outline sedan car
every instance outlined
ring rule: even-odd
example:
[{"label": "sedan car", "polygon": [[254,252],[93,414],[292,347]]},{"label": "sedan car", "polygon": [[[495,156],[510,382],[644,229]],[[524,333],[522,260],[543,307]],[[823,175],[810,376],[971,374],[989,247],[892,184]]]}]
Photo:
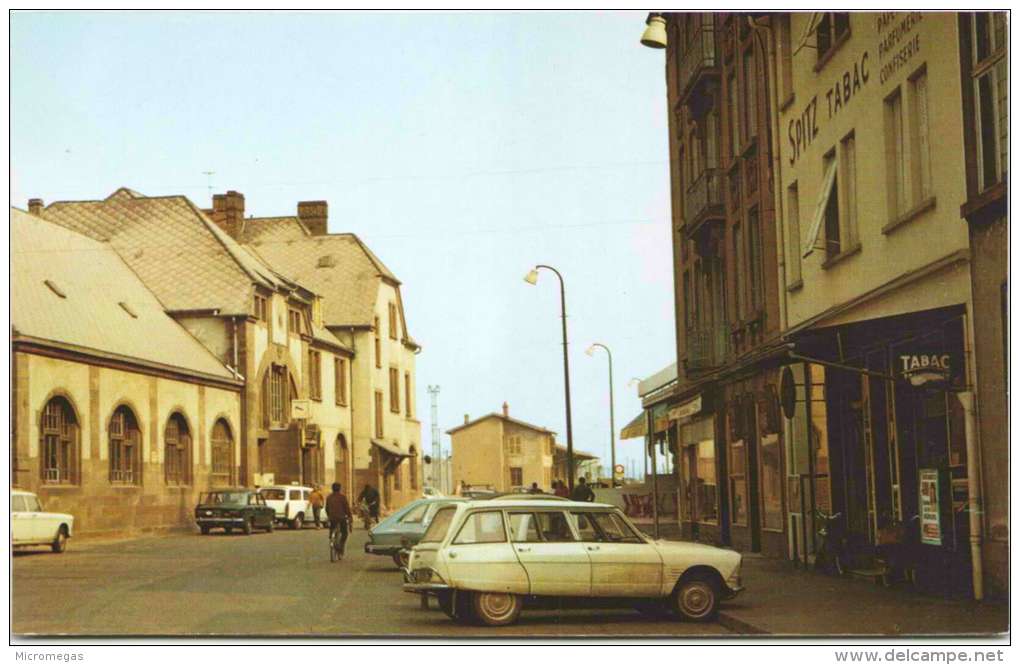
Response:
[{"label": "sedan car", "polygon": [[203,493],[195,510],[195,520],[204,536],[213,528],[221,528],[229,535],[236,527],[249,536],[257,527],[271,533],[274,529],[275,510],[267,505],[264,498],[255,489],[219,489]]},{"label": "sedan car", "polygon": [[12,546],[17,547],[48,545],[56,554],[66,551],[67,542],[73,533],[74,517],[69,514],[45,512],[37,495],[32,492],[20,490],[11,490],[11,528]]},{"label": "sedan car", "polygon": [[438,509],[442,507],[466,500],[458,497],[421,498],[408,504],[382,521],[370,530],[364,548],[365,553],[391,557],[398,568],[406,568],[409,549],[418,543]]},{"label": "sedan car", "polygon": [[719,602],[741,592],[741,555],[736,552],[700,544],[652,540],[640,532],[618,508],[610,505],[581,502],[544,502],[524,500],[472,501],[439,509],[418,545],[412,549],[405,575],[404,591],[435,596],[446,615],[460,622],[475,621],[492,627],[516,623],[525,601],[552,598],[585,599],[628,603],[643,611],[669,610],[672,614],[689,620],[706,621],[715,618]]}]

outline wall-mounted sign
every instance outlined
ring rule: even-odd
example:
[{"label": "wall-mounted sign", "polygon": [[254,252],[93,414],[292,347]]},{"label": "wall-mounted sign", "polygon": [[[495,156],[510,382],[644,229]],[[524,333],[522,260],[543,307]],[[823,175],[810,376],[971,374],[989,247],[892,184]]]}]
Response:
[{"label": "wall-mounted sign", "polygon": [[939,505],[939,475],[937,469],[919,469],[919,499],[920,539],[923,544],[942,545],[942,536]]},{"label": "wall-mounted sign", "polygon": [[295,399],[291,401],[291,419],[308,419],[310,415],[310,400],[304,399]]},{"label": "wall-mounted sign", "polygon": [[940,353],[921,353],[917,354],[902,354],[898,356],[900,372],[904,378],[910,381],[912,385],[919,386],[932,382],[945,381],[950,378],[952,367],[950,354]]},{"label": "wall-mounted sign", "polygon": [[672,408],[668,412],[668,417],[670,420],[679,421],[697,414],[702,410],[702,399],[700,393],[698,396],[684,403]]}]

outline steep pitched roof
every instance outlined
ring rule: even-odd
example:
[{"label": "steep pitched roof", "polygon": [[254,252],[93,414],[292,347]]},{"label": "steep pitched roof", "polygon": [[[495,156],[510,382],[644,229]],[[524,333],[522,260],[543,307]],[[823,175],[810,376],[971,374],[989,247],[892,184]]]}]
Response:
[{"label": "steep pitched roof", "polygon": [[110,244],[145,284],[151,288],[167,310],[219,309],[223,314],[244,314],[250,311],[254,283],[272,289],[288,287],[276,274],[223,231],[184,196],[149,197],[121,188],[102,201],[54,202],[40,213],[44,219]]},{"label": "steep pitched roof", "polygon": [[327,326],[372,326],[375,306],[383,277],[399,285],[399,283],[389,270],[367,248],[354,234],[333,234],[320,236],[308,236],[284,240],[262,240],[245,245],[261,257],[283,276],[301,284],[323,296],[323,318]]},{"label": "steep pitched roof", "polygon": [[11,311],[14,336],[53,343],[79,351],[156,365],[196,375],[236,381],[232,373],[189,333],[165,313],[161,304],[110,246],[12,207],[10,214],[11,250]]},{"label": "steep pitched roof", "polygon": [[274,242],[303,239],[311,234],[297,216],[284,216],[282,217],[263,217],[259,218],[251,217],[243,220],[240,236],[240,242],[245,243]]},{"label": "steep pitched roof", "polygon": [[453,428],[445,433],[452,434],[456,432],[472,426],[483,421],[491,418],[495,418],[542,433],[555,434],[555,432],[548,429],[497,413],[490,413]]}]

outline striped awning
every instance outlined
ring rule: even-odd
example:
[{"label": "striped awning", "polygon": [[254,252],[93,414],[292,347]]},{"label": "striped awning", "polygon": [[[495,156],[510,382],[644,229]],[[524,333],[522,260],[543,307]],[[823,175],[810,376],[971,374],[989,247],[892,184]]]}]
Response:
[{"label": "striped awning", "polygon": [[[621,431],[620,436],[621,439],[629,439],[643,437],[647,436],[647,409],[628,423]],[[655,433],[661,433],[667,431],[669,426],[669,420],[667,404],[663,403],[653,407],[652,412]]]}]

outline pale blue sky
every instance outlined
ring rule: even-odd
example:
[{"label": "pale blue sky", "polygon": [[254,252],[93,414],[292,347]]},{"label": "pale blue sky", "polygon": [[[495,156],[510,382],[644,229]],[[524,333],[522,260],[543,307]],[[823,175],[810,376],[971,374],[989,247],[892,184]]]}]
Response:
[{"label": "pale blue sky", "polygon": [[[246,214],[293,215],[297,200],[328,199],[331,232],[357,232],[402,281],[409,330],[425,347],[418,359],[417,403],[426,446],[430,445],[427,384],[440,384],[440,425],[444,430],[509,402],[511,415],[556,430],[565,442],[558,289],[554,276],[544,272],[534,288],[521,278],[536,263],[554,264],[566,278],[575,447],[609,458],[606,357],[583,354],[590,341],[600,341],[614,350],[617,431],[641,409],[630,378],[647,376],[674,360],[666,100],[663,53],[640,46],[644,12],[504,13],[18,13],[11,22],[13,204],[24,207],[29,196],[52,200],[101,198],[123,185],[150,195],[183,194],[208,207],[207,170],[215,192],[236,189],[246,196]],[[618,457],[640,460],[640,442],[619,442]]]}]

